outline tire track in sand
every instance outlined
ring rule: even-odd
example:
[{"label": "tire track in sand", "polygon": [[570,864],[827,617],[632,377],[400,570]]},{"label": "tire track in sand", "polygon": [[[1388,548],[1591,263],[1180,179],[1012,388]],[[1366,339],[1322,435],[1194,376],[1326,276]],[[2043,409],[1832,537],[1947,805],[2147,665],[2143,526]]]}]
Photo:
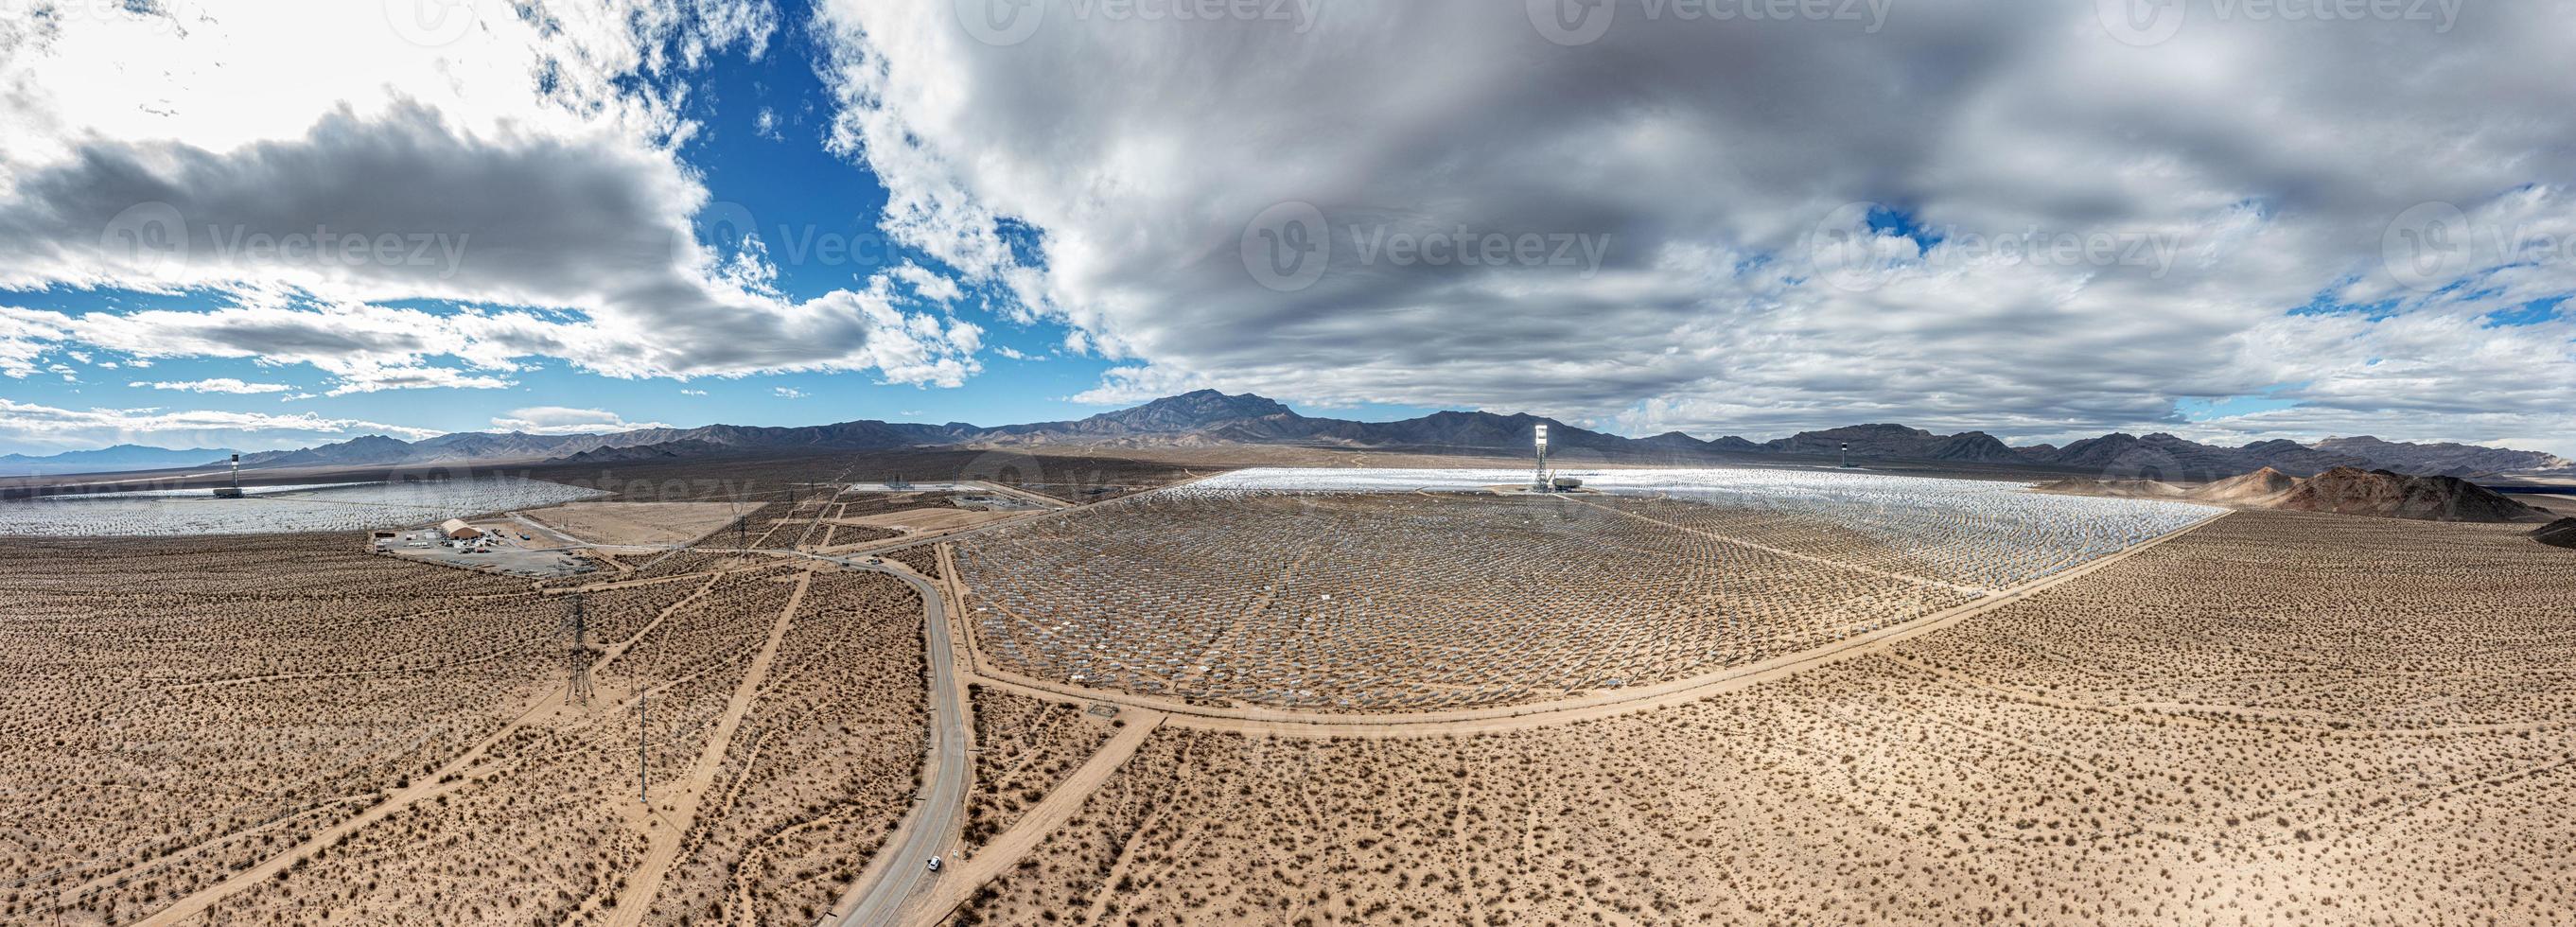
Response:
[{"label": "tire track in sand", "polygon": [[609,927],[632,927],[641,923],[678,856],[684,836],[691,829],[742,720],[757,698],[787,630],[811,583],[812,570],[800,571],[795,589],[774,622],[768,637],[730,699],[724,714],[683,782],[668,818],[648,810],[648,847],[645,859],[618,900]]}]

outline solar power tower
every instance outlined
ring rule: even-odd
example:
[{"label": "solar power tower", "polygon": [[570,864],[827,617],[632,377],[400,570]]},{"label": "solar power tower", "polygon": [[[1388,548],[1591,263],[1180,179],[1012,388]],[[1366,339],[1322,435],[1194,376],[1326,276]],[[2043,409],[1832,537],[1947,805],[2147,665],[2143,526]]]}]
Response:
[{"label": "solar power tower", "polygon": [[230,485],[226,487],[219,487],[214,490],[214,496],[218,498],[238,499],[244,497],[239,483],[240,453],[233,453],[230,458],[231,472]]},{"label": "solar power tower", "polygon": [[1548,464],[1548,424],[1540,423],[1535,426],[1535,435],[1536,467],[1533,486],[1533,491],[1544,492],[1552,491],[1551,476]]}]

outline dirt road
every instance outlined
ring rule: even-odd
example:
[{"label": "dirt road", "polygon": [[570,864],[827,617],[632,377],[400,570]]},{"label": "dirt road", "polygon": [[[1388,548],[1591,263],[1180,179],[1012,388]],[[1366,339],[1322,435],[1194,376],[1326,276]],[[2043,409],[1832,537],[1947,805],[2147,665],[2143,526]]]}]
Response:
[{"label": "dirt road", "polygon": [[928,858],[952,851],[959,843],[968,782],[972,767],[970,756],[971,732],[964,683],[956,673],[944,598],[930,581],[892,562],[871,563],[867,557],[804,556],[893,576],[913,587],[923,597],[930,686],[931,725],[921,791],[894,833],[821,923],[871,927],[893,923],[916,891],[939,877],[926,868]]},{"label": "dirt road", "polygon": [[1164,719],[1159,713],[1138,711],[1123,718],[1124,727],[1017,822],[977,851],[972,859],[943,872],[921,906],[913,910],[903,923],[928,927],[939,924],[981,886],[1002,874],[1072,818],[1088,798],[1133,755]]}]

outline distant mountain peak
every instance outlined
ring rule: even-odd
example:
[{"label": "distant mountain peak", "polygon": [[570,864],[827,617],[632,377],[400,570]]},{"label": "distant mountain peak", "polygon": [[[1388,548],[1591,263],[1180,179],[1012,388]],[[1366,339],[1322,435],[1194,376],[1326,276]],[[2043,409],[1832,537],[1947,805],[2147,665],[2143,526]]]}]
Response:
[{"label": "distant mountain peak", "polygon": [[1292,410],[1277,401],[1251,393],[1228,395],[1212,389],[1202,389],[1179,395],[1161,398],[1136,406],[1095,415],[1074,424],[1092,424],[1091,431],[1121,430],[1150,433],[1184,431],[1273,416],[1296,416]]}]

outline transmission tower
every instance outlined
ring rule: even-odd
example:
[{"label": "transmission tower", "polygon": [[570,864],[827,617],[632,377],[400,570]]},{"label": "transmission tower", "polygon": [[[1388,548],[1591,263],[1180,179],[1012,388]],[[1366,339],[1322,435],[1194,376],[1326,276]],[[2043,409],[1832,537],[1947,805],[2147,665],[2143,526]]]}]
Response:
[{"label": "transmission tower", "polygon": [[586,642],[586,611],[582,594],[576,591],[571,598],[572,611],[567,620],[571,629],[571,642],[568,654],[568,663],[570,674],[569,700],[575,705],[587,705],[592,695],[589,654]]}]

